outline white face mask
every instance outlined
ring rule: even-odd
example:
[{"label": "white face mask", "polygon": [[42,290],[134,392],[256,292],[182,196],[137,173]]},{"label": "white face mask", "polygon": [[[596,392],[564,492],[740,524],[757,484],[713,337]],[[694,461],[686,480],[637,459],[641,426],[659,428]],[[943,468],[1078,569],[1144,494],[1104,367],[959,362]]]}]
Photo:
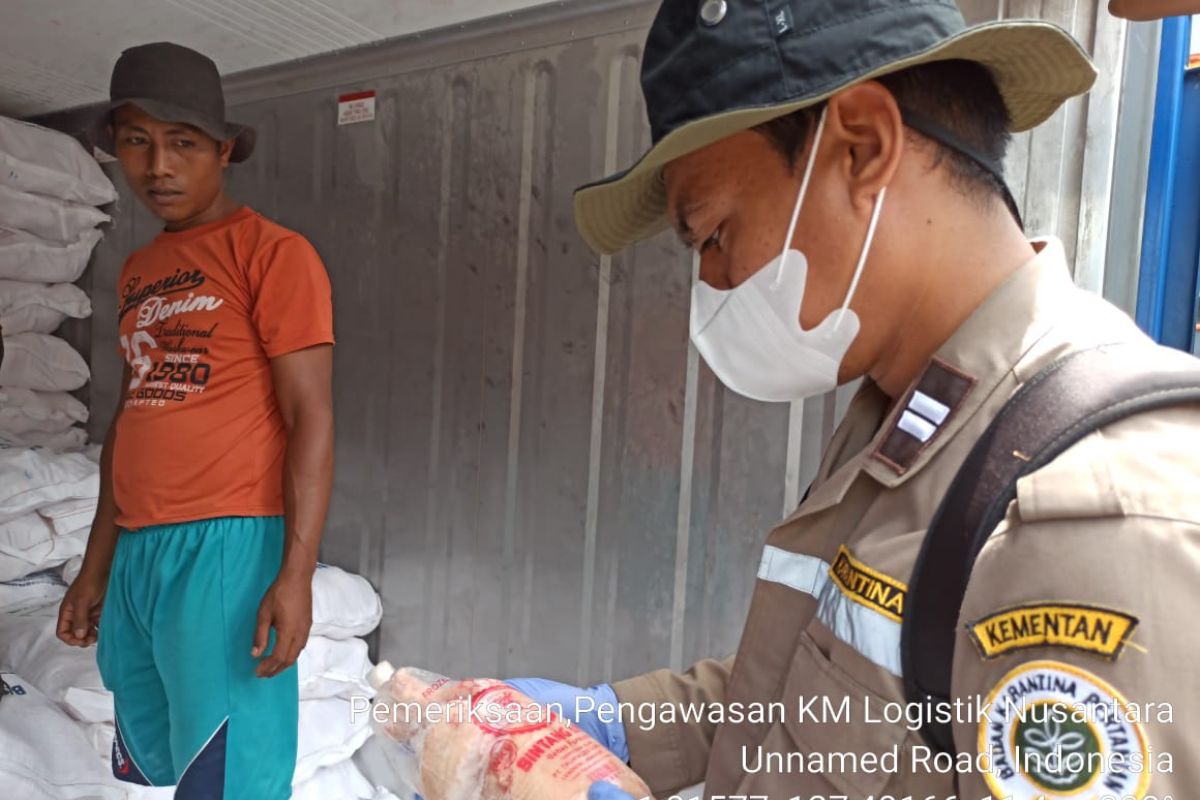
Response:
[{"label": "white face mask", "polygon": [[808,260],[802,252],[789,248],[812,174],[825,123],[824,111],[819,123],[781,255],[731,291],[717,290],[698,280],[693,288],[690,327],[692,341],[711,369],[728,388],[754,400],[789,403],[836,389],[839,366],[860,329],[860,320],[850,306],[872,243],[887,189],[879,193],[854,275],[843,305],[810,331],[801,330],[799,317],[808,275]]}]

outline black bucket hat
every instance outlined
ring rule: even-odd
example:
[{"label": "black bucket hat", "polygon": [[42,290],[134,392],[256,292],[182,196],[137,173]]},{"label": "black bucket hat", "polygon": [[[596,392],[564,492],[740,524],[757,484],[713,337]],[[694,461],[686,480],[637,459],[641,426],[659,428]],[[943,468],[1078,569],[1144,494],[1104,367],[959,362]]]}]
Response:
[{"label": "black bucket hat", "polygon": [[133,104],[158,120],[190,124],[219,141],[235,139],[230,161],[241,162],[248,158],[254,149],[257,134],[252,127],[227,122],[223,91],[219,73],[213,61],[197,51],[173,43],[161,42],[134,47],[124,51],[114,67],[110,85],[110,100],[102,109],[92,129],[93,141],[104,150],[114,153],[114,146],[110,132],[111,112],[122,105]]},{"label": "black bucket hat", "polygon": [[[597,251],[611,254],[668,227],[662,169],[671,161],[767,121],[819,103],[854,84],[924,63],[963,59],[988,67],[1006,104],[1014,132],[1033,128],[1050,117],[1067,99],[1090,90],[1097,72],[1086,52],[1066,31],[1052,24],[1033,20],[1009,20],[968,28],[953,0],[664,0],[649,32],[643,56],[642,83],[654,146],[631,168],[575,191],[575,219],[582,237]],[[905,123],[940,140],[939,132],[906,115]]]}]

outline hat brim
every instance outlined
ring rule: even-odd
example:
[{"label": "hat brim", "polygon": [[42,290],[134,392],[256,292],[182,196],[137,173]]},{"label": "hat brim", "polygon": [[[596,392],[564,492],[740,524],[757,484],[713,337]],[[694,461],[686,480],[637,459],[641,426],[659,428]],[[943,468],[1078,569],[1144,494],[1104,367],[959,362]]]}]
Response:
[{"label": "hat brim", "polygon": [[781,104],[737,109],[695,120],[670,132],[628,169],[578,189],[574,195],[575,220],[580,234],[591,247],[602,254],[612,254],[667,229],[666,194],[661,172],[668,163],[722,139],[781,116],[812,106],[855,84],[922,64],[956,59],[974,61],[990,69],[1006,105],[1015,132],[1025,131],[1046,121],[1066,100],[1089,91],[1098,74],[1087,53],[1066,31],[1050,23],[1034,21],[1004,21],[975,26],[920,53],[851,78],[835,88]]},{"label": "hat brim", "polygon": [[239,163],[246,160],[253,152],[256,141],[256,131],[249,126],[216,120],[186,108],[158,100],[139,98],[127,98],[110,102],[101,110],[93,124],[90,134],[93,144],[115,156],[115,145],[112,139],[110,116],[112,111],[126,104],[135,105],[151,116],[162,121],[183,123],[197,128],[218,141],[234,140],[234,147],[230,157],[230,162]]}]

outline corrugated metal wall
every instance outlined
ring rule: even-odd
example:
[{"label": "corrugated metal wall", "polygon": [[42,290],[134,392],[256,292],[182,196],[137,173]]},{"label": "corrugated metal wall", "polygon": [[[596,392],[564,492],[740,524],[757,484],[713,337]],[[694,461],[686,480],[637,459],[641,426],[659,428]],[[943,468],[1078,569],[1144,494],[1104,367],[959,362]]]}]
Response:
[{"label": "corrugated metal wall", "polygon": [[1068,104],[1046,123],[1017,137],[1005,171],[1018,202],[1023,203],[1027,231],[1037,235],[1055,235],[1063,239],[1069,259],[1074,263],[1077,283],[1099,293],[1104,287],[1109,222],[1120,104],[1127,24],[1109,14],[1098,0],[958,0],[969,24],[1005,18],[1039,18],[1065,27],[1092,53],[1101,73],[1091,95]]},{"label": "corrugated metal wall", "polygon": [[[260,147],[253,160],[231,172],[235,195],[311,238],[329,265],[336,305],[337,477],[324,557],[369,576],[386,601],[378,649],[390,659],[460,674],[542,674],[575,681],[602,680],[733,651],[740,634],[762,539],[813,476],[819,454],[847,392],[792,409],[750,403],[724,391],[687,345],[687,307],[692,264],[668,236],[613,258],[597,258],[577,239],[569,211],[572,187],[630,162],[649,145],[638,81],[639,51],[654,4],[592,1],[231,80],[237,118],[258,126]],[[1041,130],[1020,138],[1010,169],[1032,231],[1059,233],[1078,257],[1081,282],[1101,287],[1124,27],[1098,16],[1093,2],[965,2],[972,20],[1029,14],[1062,22],[1098,53],[1104,78],[1095,99],[1075,102]],[[95,431],[101,431],[116,399],[115,278],[121,258],[156,227],[126,198],[116,229],[100,248],[95,269]],[[377,121],[338,128],[334,110],[337,93],[362,89],[379,91]]]}]

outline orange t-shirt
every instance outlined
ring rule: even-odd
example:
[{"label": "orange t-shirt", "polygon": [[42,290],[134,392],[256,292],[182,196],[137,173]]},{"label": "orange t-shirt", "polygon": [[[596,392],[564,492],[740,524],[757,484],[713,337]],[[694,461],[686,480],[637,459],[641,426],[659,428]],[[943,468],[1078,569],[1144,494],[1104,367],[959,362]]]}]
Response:
[{"label": "orange t-shirt", "polygon": [[283,514],[282,484],[286,436],[273,388],[269,359],[312,346],[333,342],[331,290],[328,276],[314,248],[301,236],[266,219],[247,207],[223,219],[184,232],[160,234],[150,245],[134,253],[124,265],[118,287],[120,345],[133,376],[118,424],[112,463],[118,525],[127,529],[225,516],[267,516]]}]

